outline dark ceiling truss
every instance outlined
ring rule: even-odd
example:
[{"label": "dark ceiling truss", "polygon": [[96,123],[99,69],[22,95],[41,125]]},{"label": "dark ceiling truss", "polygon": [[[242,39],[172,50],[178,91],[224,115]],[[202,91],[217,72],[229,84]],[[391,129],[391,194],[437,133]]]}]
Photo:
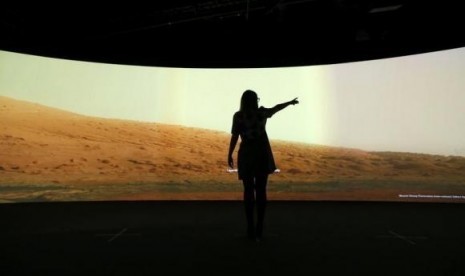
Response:
[{"label": "dark ceiling truss", "polygon": [[98,5],[94,2],[58,3],[49,4],[14,1],[5,4],[0,11],[0,49],[62,58],[126,64],[196,67],[263,67],[326,64],[397,56],[465,46],[465,42],[461,19],[463,15],[458,1],[446,0],[434,2],[415,0],[212,0],[204,1],[182,0],[168,0],[149,3],[122,2]]}]

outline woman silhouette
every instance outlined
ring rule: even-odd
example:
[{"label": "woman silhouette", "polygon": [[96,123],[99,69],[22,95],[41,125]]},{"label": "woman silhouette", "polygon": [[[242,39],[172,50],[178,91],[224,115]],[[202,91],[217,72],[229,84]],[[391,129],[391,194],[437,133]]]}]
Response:
[{"label": "woman silhouette", "polygon": [[[267,199],[266,190],[268,175],[274,172],[276,168],[271,148],[265,127],[268,118],[271,118],[274,114],[290,105],[298,104],[297,98],[291,101],[279,104],[272,108],[258,107],[258,103],[259,99],[254,91],[246,89],[241,98],[240,110],[234,114],[233,118],[232,133],[228,156],[228,164],[232,169],[234,164],[232,155],[240,135],[241,141],[237,159],[238,179],[243,181],[244,191],[243,195],[247,222],[247,234],[249,238],[258,240],[262,239],[264,218]],[[255,200],[257,203],[257,226],[254,225],[254,210]]]}]

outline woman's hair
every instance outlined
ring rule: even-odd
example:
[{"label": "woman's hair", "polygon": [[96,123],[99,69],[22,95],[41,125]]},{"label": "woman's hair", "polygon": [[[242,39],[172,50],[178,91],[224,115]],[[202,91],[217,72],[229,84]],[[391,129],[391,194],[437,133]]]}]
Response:
[{"label": "woman's hair", "polygon": [[250,90],[247,90],[242,94],[240,107],[240,111],[247,111],[254,110],[258,109],[258,97],[256,93],[254,91]]}]

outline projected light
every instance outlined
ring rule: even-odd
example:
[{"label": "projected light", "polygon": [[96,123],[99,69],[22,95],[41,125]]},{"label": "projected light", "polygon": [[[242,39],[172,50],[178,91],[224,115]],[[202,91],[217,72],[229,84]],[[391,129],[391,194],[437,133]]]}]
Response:
[{"label": "projected light", "polygon": [[61,60],[0,51],[0,202],[32,201],[185,199],[188,194],[190,199],[241,199],[241,187],[235,168],[227,169],[227,155],[233,114],[238,110],[242,92],[250,88],[258,93],[261,105],[267,107],[299,97],[300,103],[276,114],[268,120],[267,131],[279,171],[269,177],[269,199],[330,200],[385,200],[462,202],[465,194],[465,131],[463,127],[465,94],[465,48],[394,58],[334,65],[252,69],[194,69],[127,66]]}]

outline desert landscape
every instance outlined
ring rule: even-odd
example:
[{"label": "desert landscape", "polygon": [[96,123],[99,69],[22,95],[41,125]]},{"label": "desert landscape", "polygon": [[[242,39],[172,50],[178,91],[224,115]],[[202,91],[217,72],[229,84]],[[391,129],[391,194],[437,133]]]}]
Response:
[{"label": "desert landscape", "polygon": [[[182,126],[90,117],[48,107],[37,104],[0,96],[0,202],[126,200],[241,200],[242,185],[235,173],[228,173],[226,159],[230,133]],[[361,200],[384,201],[432,201],[465,202],[465,158],[460,156],[446,156],[415,153],[375,152],[272,140],[272,147],[280,172],[270,176],[268,190],[270,200]]]}]

